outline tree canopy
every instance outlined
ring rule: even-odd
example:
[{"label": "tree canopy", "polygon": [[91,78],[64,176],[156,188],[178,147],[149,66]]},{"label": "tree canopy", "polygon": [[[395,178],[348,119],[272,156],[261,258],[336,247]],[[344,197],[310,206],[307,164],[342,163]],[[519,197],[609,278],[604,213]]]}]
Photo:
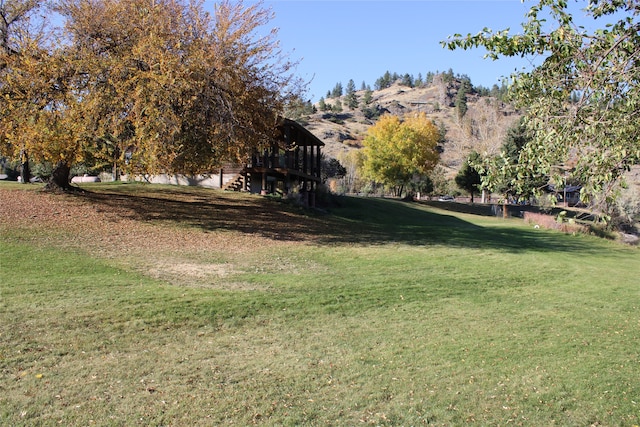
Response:
[{"label": "tree canopy", "polygon": [[510,98],[520,107],[526,109],[526,125],[533,138],[521,149],[516,176],[518,180],[551,176],[552,181],[561,182],[556,170],[568,171],[572,178],[582,183],[582,197],[584,201],[604,201],[604,209],[614,197],[625,172],[640,160],[639,118],[640,112],[640,67],[637,59],[640,54],[640,2],[636,0],[592,0],[585,3],[584,20],[597,30],[586,30],[565,0],[540,0],[530,10],[519,34],[485,29],[475,35],[456,35],[442,44],[451,49],[485,47],[489,58],[496,59],[503,56],[536,56],[543,61],[532,70],[514,73],[510,90]]},{"label": "tree canopy", "polygon": [[[293,75],[294,65],[279,49],[275,30],[262,35],[259,29],[268,23],[273,14],[259,3],[246,7],[242,3],[220,2],[210,16],[200,0],[56,0],[49,6],[65,20],[59,32],[19,34],[10,30],[3,33],[12,48],[1,53],[0,89],[3,112],[0,117],[0,137],[3,154],[14,155],[23,149],[65,169],[87,157],[108,159],[119,167],[138,173],[167,172],[197,173],[207,171],[226,160],[242,160],[255,148],[269,140],[275,131],[277,118],[288,101],[300,93],[301,84]],[[24,0],[2,1],[3,12],[24,4],[32,12],[41,11],[44,2]],[[28,21],[34,13],[24,15]]]},{"label": "tree canopy", "polygon": [[397,196],[401,195],[404,189],[416,175],[426,175],[436,166],[439,156],[437,149],[437,144],[440,139],[440,133],[438,127],[423,113],[413,116],[407,117],[402,120],[398,116],[390,115],[384,115],[369,129],[364,141],[364,156],[363,167],[364,175],[375,181],[395,188]]}]

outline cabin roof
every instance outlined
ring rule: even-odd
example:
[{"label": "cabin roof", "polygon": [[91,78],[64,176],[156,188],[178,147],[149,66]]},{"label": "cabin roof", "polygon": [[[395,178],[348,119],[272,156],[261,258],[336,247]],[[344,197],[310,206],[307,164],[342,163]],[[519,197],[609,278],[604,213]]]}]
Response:
[{"label": "cabin roof", "polygon": [[317,137],[302,125],[295,121],[291,119],[286,118],[282,118],[279,126],[282,130],[283,134],[283,140],[285,139],[286,131],[287,128],[294,131],[292,136],[296,145],[301,146],[325,146],[324,142]]}]

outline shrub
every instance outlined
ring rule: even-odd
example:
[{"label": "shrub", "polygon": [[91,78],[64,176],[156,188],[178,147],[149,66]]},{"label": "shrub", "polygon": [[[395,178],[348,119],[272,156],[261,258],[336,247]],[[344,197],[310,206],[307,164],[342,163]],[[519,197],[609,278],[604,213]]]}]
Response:
[{"label": "shrub", "polygon": [[531,212],[524,212],[524,221],[537,227],[556,230],[569,234],[576,234],[578,233],[589,234],[589,227],[578,223],[571,219],[566,219],[566,212],[563,211],[556,217],[549,215]]},{"label": "shrub", "polygon": [[636,226],[640,221],[640,195],[633,191],[625,191],[617,200],[613,210],[612,218],[611,218],[613,228],[629,233],[637,233]]}]

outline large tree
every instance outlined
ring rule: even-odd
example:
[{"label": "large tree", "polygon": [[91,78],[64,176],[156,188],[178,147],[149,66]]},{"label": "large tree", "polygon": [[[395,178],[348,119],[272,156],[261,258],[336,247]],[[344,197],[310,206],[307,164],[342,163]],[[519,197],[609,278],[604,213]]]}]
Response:
[{"label": "large tree", "polygon": [[[442,43],[451,49],[481,47],[488,49],[488,57],[496,59],[502,56],[536,56],[544,60],[531,71],[515,73],[510,90],[511,99],[526,110],[526,124],[533,138],[521,149],[516,176],[526,179],[557,175],[554,171],[569,164],[573,165],[571,178],[583,183],[582,197],[584,201],[602,200],[609,203],[614,196],[625,171],[640,160],[640,140],[637,136],[640,130],[640,68],[638,60],[640,53],[640,2],[636,0],[593,0],[584,3],[586,7],[584,16],[579,19],[565,0],[541,0],[530,9],[520,34],[512,34],[507,30],[494,32],[486,29],[475,35],[457,35]],[[588,31],[581,23],[600,29]]]},{"label": "large tree", "polygon": [[[301,88],[292,71],[293,65],[279,49],[275,30],[261,36],[259,29],[271,19],[272,14],[258,3],[245,8],[243,4],[224,1],[216,5],[213,17],[204,10],[202,0],[58,0],[53,3],[54,10],[64,18],[63,41],[39,53],[33,48],[25,49],[17,68],[29,79],[48,88],[45,108],[19,116],[15,114],[3,115],[3,124],[28,131],[33,128],[40,137],[26,141],[29,151],[57,164],[55,185],[68,186],[69,167],[90,152],[93,158],[102,156],[133,173],[173,172],[192,173],[208,171],[225,160],[242,160],[255,148],[267,142],[275,129],[277,117],[287,100],[298,94]],[[6,88],[16,88],[11,94],[22,94],[21,86],[5,75],[1,84]],[[17,141],[13,135],[5,133],[6,147],[15,151]],[[52,116],[42,120],[46,127],[35,128],[40,116]]]},{"label": "large tree", "polygon": [[437,145],[441,137],[439,128],[422,113],[418,115],[407,117],[403,120],[393,115],[386,115],[382,117],[369,129],[364,141],[364,156],[363,167],[364,175],[375,181],[394,188],[396,196],[400,196],[406,187],[415,176],[426,175],[434,168],[437,163],[439,156]]},{"label": "large tree", "polygon": [[455,181],[459,188],[463,189],[470,194],[471,203],[474,203],[474,194],[479,191],[482,183],[481,176],[477,169],[476,163],[477,165],[480,155],[474,151],[467,157],[458,173],[455,177]]}]

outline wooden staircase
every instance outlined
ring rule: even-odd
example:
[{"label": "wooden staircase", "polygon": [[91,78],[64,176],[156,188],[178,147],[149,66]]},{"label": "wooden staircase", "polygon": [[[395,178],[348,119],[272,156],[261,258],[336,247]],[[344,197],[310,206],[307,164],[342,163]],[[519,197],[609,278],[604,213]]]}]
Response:
[{"label": "wooden staircase", "polygon": [[243,172],[237,174],[223,185],[222,189],[226,191],[246,191],[249,184],[248,178],[247,174],[243,171]]}]

